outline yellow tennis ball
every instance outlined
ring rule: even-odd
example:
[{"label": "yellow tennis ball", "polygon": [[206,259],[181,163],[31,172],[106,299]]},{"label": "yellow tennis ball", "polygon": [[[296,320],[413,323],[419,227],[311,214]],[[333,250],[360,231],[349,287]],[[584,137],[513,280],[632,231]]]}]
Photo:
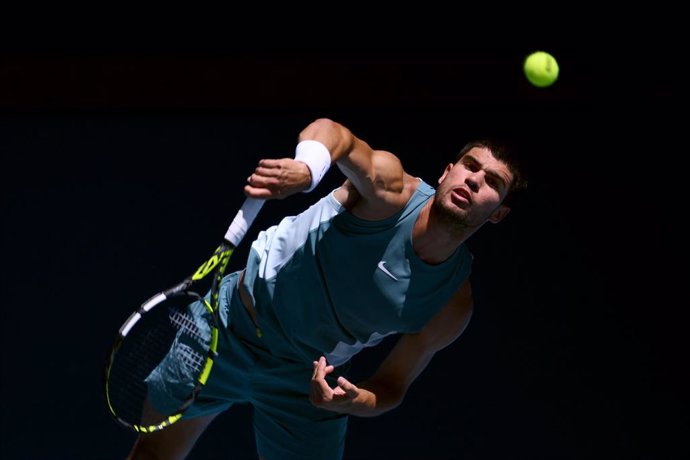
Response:
[{"label": "yellow tennis ball", "polygon": [[544,51],[537,51],[528,55],[525,60],[523,67],[526,77],[530,83],[537,87],[547,87],[551,85],[557,80],[559,73],[559,66],[555,58],[550,54]]}]

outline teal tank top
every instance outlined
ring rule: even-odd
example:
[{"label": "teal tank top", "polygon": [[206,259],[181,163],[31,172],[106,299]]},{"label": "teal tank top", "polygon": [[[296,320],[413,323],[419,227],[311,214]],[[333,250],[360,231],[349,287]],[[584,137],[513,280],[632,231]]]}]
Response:
[{"label": "teal tank top", "polygon": [[279,334],[289,345],[289,350],[274,350],[276,354],[310,362],[323,355],[335,366],[343,364],[364,348],[378,344],[390,334],[417,332],[446,304],[471,271],[472,255],[464,243],[442,264],[431,265],[418,258],[412,246],[412,230],[420,211],[436,190],[422,180],[404,208],[386,220],[370,221],[359,218],[347,211],[335,198],[332,192],[298,215],[284,218],[279,224],[259,233],[249,252],[244,283],[254,301],[260,326],[266,334]]}]

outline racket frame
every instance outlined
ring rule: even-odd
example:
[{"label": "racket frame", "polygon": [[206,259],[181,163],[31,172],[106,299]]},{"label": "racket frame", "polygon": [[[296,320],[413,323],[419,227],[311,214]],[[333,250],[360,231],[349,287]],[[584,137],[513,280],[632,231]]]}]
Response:
[{"label": "racket frame", "polygon": [[[176,285],[154,295],[141,304],[139,308],[130,315],[120,328],[110,351],[104,373],[104,384],[106,400],[111,416],[121,425],[140,433],[149,433],[161,430],[178,421],[206,383],[211,372],[217,352],[219,329],[219,300],[220,285],[230,258],[236,246],[225,239],[211,256],[191,275]],[[132,328],[149,312],[158,305],[170,298],[179,295],[187,295],[202,300],[204,305],[210,314],[211,341],[203,366],[193,389],[180,407],[172,414],[166,416],[158,423],[144,425],[127,421],[122,418],[113,407],[110,396],[109,378],[111,369],[121,345]],[[213,277],[208,300],[190,289],[212,273]]]}]

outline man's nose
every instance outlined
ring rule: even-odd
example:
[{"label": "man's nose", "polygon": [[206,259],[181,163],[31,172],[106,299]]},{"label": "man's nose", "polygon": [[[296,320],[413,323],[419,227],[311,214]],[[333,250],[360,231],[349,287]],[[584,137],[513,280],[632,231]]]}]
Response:
[{"label": "man's nose", "polygon": [[476,193],[479,189],[480,178],[478,177],[478,173],[473,173],[469,175],[468,175],[465,181],[465,182],[472,191]]}]

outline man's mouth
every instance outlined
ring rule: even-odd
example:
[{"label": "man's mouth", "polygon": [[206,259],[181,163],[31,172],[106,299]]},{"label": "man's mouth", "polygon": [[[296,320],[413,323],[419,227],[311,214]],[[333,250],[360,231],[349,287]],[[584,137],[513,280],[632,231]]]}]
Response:
[{"label": "man's mouth", "polygon": [[464,206],[471,204],[471,197],[470,192],[463,188],[457,188],[452,191],[452,197],[453,201],[458,203]]}]

